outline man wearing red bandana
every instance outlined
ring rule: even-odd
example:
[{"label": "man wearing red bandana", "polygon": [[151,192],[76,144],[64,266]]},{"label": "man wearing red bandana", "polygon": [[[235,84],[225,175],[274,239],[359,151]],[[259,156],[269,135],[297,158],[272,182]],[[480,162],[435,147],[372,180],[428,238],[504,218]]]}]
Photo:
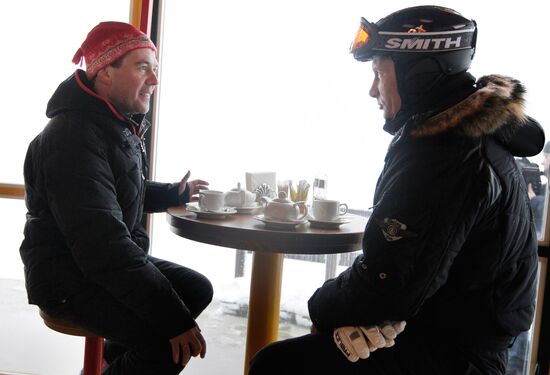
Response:
[{"label": "man wearing red bandana", "polygon": [[37,305],[49,315],[75,323],[106,339],[103,374],[161,375],[178,374],[192,356],[206,356],[206,342],[195,320],[211,301],[213,293],[209,280],[194,270],[148,255],[149,238],[141,222],[143,213],[158,212],[186,203],[201,189],[208,188],[205,180],[189,180],[189,172],[178,182],[170,184],[148,181],[147,161],[144,144],[144,135],[150,126],[145,116],[149,109],[151,95],[158,85],[156,47],[146,35],[129,24],[118,22],[103,22],[92,29],[73,58],[74,63],[86,62],[86,70],[78,70],[58,87],[48,104],[46,113],[50,120],[46,127],[29,145],[24,167],[27,212],[27,220],[20,252],[25,268],[26,285],[29,302]]}]

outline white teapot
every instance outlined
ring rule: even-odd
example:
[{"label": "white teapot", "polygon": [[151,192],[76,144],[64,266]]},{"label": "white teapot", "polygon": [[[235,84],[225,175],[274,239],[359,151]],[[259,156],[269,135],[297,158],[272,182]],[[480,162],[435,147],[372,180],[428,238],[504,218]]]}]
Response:
[{"label": "white teapot", "polygon": [[241,188],[241,184],[239,182],[236,189],[235,188],[230,191],[226,192],[225,197],[225,205],[229,207],[249,207],[253,206],[256,199],[256,194]]},{"label": "white teapot", "polygon": [[264,196],[260,199],[265,205],[264,217],[269,220],[290,221],[299,221],[305,218],[308,213],[308,209],[304,201],[294,202],[288,199],[285,192],[281,191],[278,196],[278,198],[272,199]]}]

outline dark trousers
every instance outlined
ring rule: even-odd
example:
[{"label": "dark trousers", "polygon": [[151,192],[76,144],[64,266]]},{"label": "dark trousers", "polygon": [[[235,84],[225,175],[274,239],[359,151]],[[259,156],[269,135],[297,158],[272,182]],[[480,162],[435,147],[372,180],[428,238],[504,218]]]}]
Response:
[{"label": "dark trousers", "polygon": [[[98,287],[89,288],[74,296],[61,305],[53,306],[40,306],[48,313],[54,316],[71,321],[101,335],[106,338],[105,353],[104,357],[110,365],[102,375],[164,375],[179,374],[184,367],[173,363],[170,345],[168,339],[160,338],[154,326],[145,321],[115,299],[103,289]],[[149,256],[151,262],[164,274],[187,307],[195,318],[206,308],[212,299],[213,293],[212,285],[206,277],[193,270],[171,262]]]},{"label": "dark trousers", "polygon": [[331,334],[323,334],[307,335],[270,344],[257,353],[251,360],[248,375],[301,375],[306,374],[325,375],[345,375],[349,374],[378,375],[504,375],[506,366],[506,351],[478,351],[474,353],[454,345],[444,343],[445,338],[443,333],[430,339],[428,333],[423,337],[410,334],[406,331],[397,337],[395,347],[380,349],[371,353],[369,358],[353,363],[348,361],[335,345]]}]

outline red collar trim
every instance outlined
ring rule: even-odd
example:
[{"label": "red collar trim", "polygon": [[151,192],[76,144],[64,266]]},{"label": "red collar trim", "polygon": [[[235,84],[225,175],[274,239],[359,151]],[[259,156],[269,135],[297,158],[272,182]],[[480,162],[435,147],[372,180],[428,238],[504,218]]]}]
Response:
[{"label": "red collar trim", "polygon": [[74,74],[77,83],[85,92],[94,97],[103,101],[109,108],[115,116],[116,117],[121,121],[127,122],[126,121],[126,120],[115,108],[110,102],[103,97],[97,94],[89,88],[82,82],[80,78],[77,70]]}]

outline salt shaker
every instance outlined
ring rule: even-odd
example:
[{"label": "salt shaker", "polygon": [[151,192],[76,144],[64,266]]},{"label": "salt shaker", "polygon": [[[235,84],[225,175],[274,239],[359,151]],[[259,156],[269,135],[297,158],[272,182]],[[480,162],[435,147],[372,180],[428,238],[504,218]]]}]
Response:
[{"label": "salt shaker", "polygon": [[314,178],[313,189],[313,200],[324,199],[326,199],[327,195],[327,178],[326,174],[319,174]]}]

